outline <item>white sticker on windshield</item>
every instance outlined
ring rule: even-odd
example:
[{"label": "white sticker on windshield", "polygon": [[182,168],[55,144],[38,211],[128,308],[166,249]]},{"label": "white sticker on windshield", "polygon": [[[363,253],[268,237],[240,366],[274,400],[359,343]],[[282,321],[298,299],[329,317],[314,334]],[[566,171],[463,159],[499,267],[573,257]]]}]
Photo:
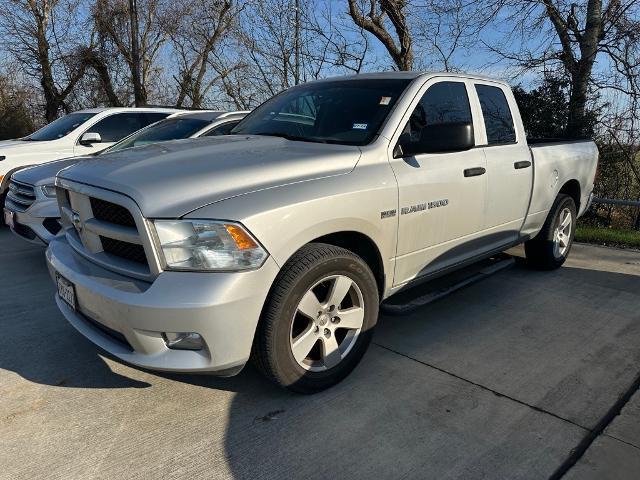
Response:
[{"label": "white sticker on windshield", "polygon": [[380,100],[379,105],[389,105],[391,100],[391,97],[386,96],[382,96]]},{"label": "white sticker on windshield", "polygon": [[365,130],[367,129],[368,124],[366,123],[354,123],[352,128],[354,129]]}]

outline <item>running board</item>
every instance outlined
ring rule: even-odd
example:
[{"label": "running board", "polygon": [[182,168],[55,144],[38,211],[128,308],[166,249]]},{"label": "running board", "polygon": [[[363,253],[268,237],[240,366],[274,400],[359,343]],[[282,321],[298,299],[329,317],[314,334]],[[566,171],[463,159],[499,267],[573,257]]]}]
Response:
[{"label": "running board", "polygon": [[[403,304],[399,304],[387,303],[389,299],[380,305],[380,311],[385,314],[390,315],[406,315],[418,309],[452,293],[477,282],[514,265],[516,260],[511,257],[499,260],[495,263],[489,265],[457,282],[440,289],[418,296]],[[438,278],[435,282],[441,281]]]}]

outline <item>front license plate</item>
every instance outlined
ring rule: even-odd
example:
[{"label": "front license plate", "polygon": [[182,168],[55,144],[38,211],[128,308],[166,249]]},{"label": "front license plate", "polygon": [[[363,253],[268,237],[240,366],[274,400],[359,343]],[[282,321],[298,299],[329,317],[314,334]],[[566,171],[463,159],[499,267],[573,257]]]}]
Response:
[{"label": "front license plate", "polygon": [[58,294],[71,308],[75,310],[76,306],[74,285],[69,281],[60,275],[61,274],[56,273],[56,277]]},{"label": "front license plate", "polygon": [[15,223],[14,220],[14,212],[6,209],[4,211],[4,220],[5,224],[11,228],[14,228]]}]

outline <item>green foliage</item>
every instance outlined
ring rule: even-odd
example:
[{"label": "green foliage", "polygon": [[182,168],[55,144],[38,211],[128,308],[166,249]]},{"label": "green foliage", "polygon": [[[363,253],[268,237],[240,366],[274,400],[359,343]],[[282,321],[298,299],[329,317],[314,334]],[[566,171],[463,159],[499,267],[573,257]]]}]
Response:
[{"label": "green foliage", "polygon": [[[546,77],[540,86],[529,91],[524,90],[520,84],[513,89],[514,95],[520,110],[527,136],[531,138],[562,138],[566,136],[569,108],[569,82],[555,77]],[[586,134],[592,137],[597,119],[598,110],[586,110]]]},{"label": "green foliage", "polygon": [[640,231],[636,230],[631,230],[607,228],[590,226],[579,225],[576,230],[575,237],[576,241],[588,243],[593,243],[608,246],[627,247],[640,249]]}]

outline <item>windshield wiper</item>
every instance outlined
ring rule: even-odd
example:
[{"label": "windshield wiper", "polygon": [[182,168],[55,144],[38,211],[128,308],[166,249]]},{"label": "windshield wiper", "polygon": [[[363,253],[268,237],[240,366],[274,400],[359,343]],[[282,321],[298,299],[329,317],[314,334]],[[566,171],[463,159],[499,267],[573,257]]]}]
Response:
[{"label": "windshield wiper", "polygon": [[293,141],[300,141],[316,143],[328,143],[324,140],[318,139],[312,139],[307,137],[297,136],[279,132],[261,132],[254,135],[267,136],[271,136],[283,138]]}]

